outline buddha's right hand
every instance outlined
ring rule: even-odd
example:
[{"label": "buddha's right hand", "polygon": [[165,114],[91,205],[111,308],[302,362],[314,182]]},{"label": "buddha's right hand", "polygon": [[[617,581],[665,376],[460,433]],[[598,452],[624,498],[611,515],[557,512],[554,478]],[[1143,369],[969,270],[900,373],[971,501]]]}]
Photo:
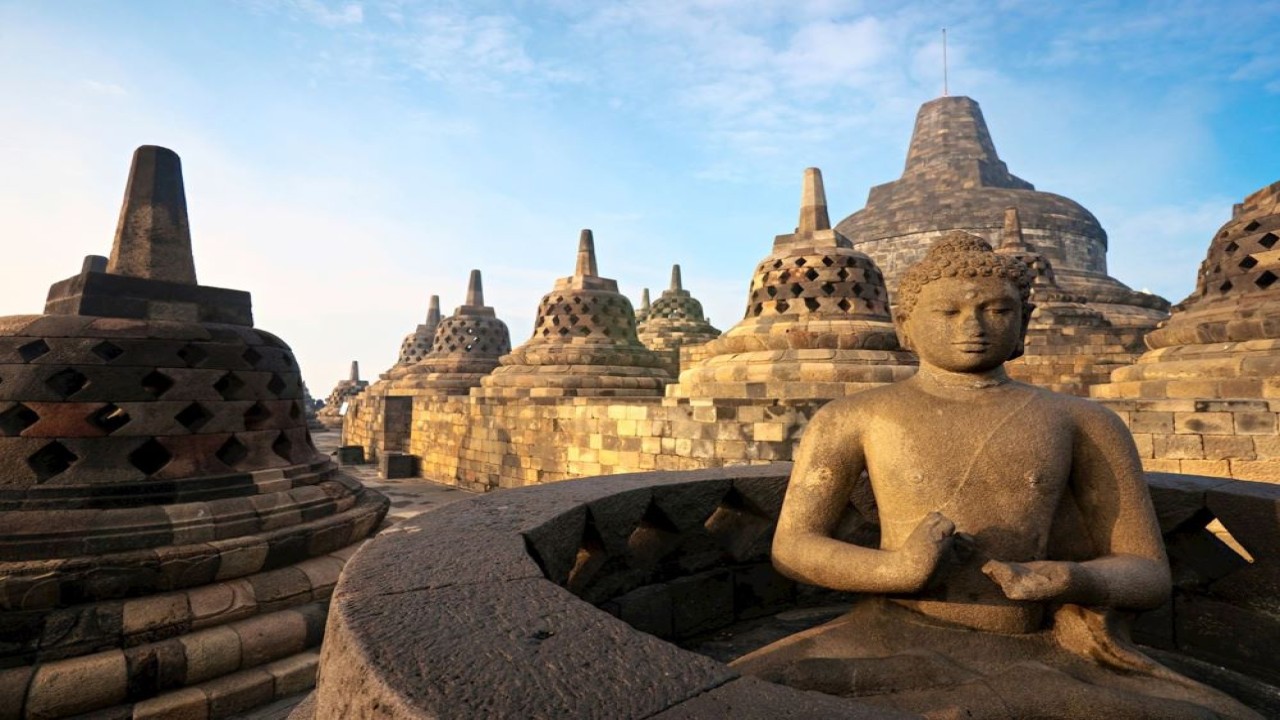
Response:
[{"label": "buddha's right hand", "polygon": [[895,552],[894,571],[907,592],[917,592],[923,589],[948,550],[955,536],[955,524],[939,512],[931,512],[922,519],[905,541]]}]

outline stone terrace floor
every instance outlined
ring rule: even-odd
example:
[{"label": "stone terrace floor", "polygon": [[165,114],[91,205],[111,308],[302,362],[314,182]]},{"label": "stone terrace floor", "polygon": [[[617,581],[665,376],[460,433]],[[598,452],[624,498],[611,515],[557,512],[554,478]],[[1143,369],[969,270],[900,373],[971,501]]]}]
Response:
[{"label": "stone terrace floor", "polygon": [[[455,487],[443,485],[419,477],[387,480],[379,477],[377,464],[343,466],[343,471],[359,479],[365,486],[381,492],[391,500],[391,506],[382,530],[426,511],[472,496],[474,493]],[[284,720],[297,704],[305,697],[306,693],[281,699],[271,704],[242,715],[234,716],[238,720]],[[334,455],[341,441],[340,433],[336,431],[313,432],[312,437],[318,449],[325,454]]]}]

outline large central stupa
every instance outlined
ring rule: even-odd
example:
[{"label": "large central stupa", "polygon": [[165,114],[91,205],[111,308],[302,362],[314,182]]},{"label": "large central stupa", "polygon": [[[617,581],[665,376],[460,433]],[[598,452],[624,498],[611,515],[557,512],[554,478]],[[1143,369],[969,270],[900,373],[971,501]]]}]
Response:
[{"label": "large central stupa", "polygon": [[1052,263],[1058,283],[1068,292],[1083,296],[1088,306],[1102,313],[1115,326],[1151,327],[1168,316],[1169,303],[1159,296],[1135,291],[1107,274],[1108,236],[1092,213],[1070,198],[1036,190],[1032,184],[1010,173],[997,153],[978,103],[966,96],[945,96],[926,103],[919,110],[903,174],[898,180],[872,187],[865,207],[842,220],[835,229],[853,242],[855,248],[871,257],[884,274],[891,296],[896,290],[900,273],[922,257],[929,246],[948,231],[961,230],[983,236],[998,247],[1006,209],[1017,208],[1026,241]]}]

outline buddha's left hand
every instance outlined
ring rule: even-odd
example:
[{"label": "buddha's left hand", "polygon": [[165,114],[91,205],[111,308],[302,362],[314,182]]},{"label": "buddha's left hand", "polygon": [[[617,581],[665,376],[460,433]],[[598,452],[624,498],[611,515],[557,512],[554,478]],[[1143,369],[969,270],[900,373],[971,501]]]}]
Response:
[{"label": "buddha's left hand", "polygon": [[981,569],[990,579],[999,585],[1005,596],[1011,599],[1029,601],[1068,600],[1080,584],[1081,567],[1076,563],[1057,561],[1035,561],[1023,563],[988,560]]}]

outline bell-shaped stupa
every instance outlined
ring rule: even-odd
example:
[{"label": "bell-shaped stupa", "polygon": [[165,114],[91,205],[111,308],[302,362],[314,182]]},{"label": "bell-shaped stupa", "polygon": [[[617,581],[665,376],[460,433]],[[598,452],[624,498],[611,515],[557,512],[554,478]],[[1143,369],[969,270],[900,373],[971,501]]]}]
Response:
[{"label": "bell-shaped stupa", "polygon": [[440,304],[438,295],[430,295],[428,312],[424,323],[417,326],[414,331],[406,336],[402,342],[399,356],[395,368],[410,366],[419,361],[431,351],[434,341],[436,330],[441,320]]},{"label": "bell-shaped stupa", "polygon": [[1215,233],[1192,294],[1176,306],[1168,322],[1145,336],[1149,350],[1131,365],[1115,370],[1109,384],[1093,387],[1092,395],[1127,419],[1148,469],[1280,482],[1280,446],[1275,442],[1280,425],[1280,186],[1279,182],[1256,191],[1234,208],[1233,217]]},{"label": "bell-shaped stupa", "polygon": [[511,351],[509,332],[505,323],[497,318],[493,308],[485,305],[480,270],[472,269],[464,304],[456,308],[452,315],[440,321],[430,352],[417,363],[398,369],[392,373],[388,395],[465,395],[498,365],[499,358]]},{"label": "bell-shaped stupa", "polygon": [[787,401],[829,399],[907,377],[914,372],[915,360],[911,353],[901,350],[890,318],[888,296],[881,273],[869,256],[853,248],[849,239],[830,225],[821,173],[816,167],[805,170],[798,226],[794,233],[776,236],[772,253],[759,263],[753,277],[744,320],[702,347],[703,360],[681,373],[679,384],[668,388],[669,397],[768,398]]},{"label": "bell-shaped stupa", "polygon": [[348,378],[337,383],[326,400],[324,405],[317,414],[317,419],[327,427],[340,428],[343,420],[343,406],[362,392],[369,386],[368,382],[360,378],[358,361],[353,360],[351,364]]},{"label": "bell-shaped stupa", "polygon": [[638,326],[638,337],[645,346],[668,359],[668,369],[674,377],[679,372],[681,350],[706,343],[722,334],[706,320],[701,303],[683,288],[680,265],[672,266],[670,285],[648,309],[645,318]]},{"label": "bell-shaped stupa", "polygon": [[646,396],[661,395],[663,388],[671,379],[659,357],[641,344],[637,336],[635,312],[629,300],[619,292],[616,281],[598,276],[593,236],[591,230],[583,230],[580,236],[576,267],[573,275],[556,281],[554,289],[540,301],[532,339],[501,358],[500,364],[473,393],[483,397]]},{"label": "bell-shaped stupa", "polygon": [[179,158],[170,150],[147,145],[136,150],[110,261],[91,257],[79,274],[51,286],[44,314],[0,318],[0,693],[0,717],[224,717],[312,685],[330,595],[352,547],[379,526],[388,501],[344,474],[311,443],[299,367],[287,343],[253,326],[249,293],[197,284]]},{"label": "bell-shaped stupa", "polygon": [[961,230],[987,238],[994,247],[999,245],[1003,210],[1018,207],[1027,243],[1052,262],[1058,284],[1067,292],[1083,296],[1086,303],[1103,314],[1112,324],[1150,328],[1167,316],[1169,303],[1158,296],[1134,291],[1107,274],[1108,236],[1092,213],[1073,200],[1052,193],[1037,191],[1032,184],[1012,174],[998,155],[978,103],[965,96],[945,96],[926,103],[919,109],[903,175],[897,180],[871,188],[865,207],[842,220],[836,228],[882,268],[891,296],[904,269],[922,258],[930,245],[948,231]]}]

